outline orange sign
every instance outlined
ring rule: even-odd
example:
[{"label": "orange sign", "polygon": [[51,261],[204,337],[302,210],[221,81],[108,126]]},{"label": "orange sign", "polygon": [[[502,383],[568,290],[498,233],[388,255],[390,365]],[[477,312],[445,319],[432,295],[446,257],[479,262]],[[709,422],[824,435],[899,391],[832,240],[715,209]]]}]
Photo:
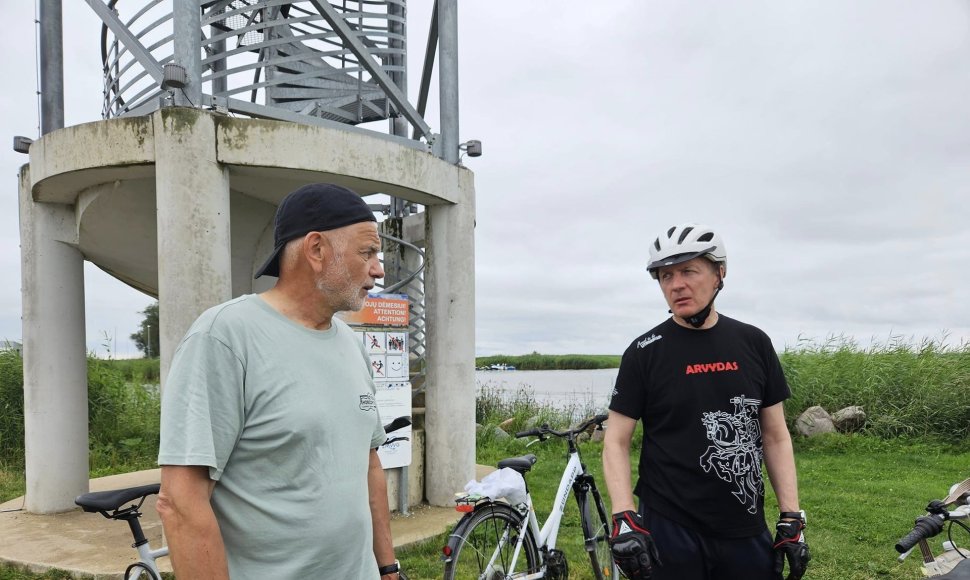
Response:
[{"label": "orange sign", "polygon": [[407,327],[409,322],[409,303],[406,294],[368,294],[362,309],[356,312],[343,312],[338,316],[351,326]]}]

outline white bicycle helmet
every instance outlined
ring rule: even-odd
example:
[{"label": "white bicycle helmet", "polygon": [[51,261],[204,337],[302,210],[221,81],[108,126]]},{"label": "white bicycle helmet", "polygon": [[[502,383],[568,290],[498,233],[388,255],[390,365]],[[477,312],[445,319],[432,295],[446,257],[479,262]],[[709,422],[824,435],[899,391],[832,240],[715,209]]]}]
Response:
[{"label": "white bicycle helmet", "polygon": [[657,280],[657,272],[659,268],[682,263],[701,256],[705,257],[713,262],[723,264],[726,273],[727,258],[724,244],[720,236],[710,227],[698,224],[688,223],[674,226],[659,235],[651,244],[649,248],[649,263],[647,270],[653,278]]}]

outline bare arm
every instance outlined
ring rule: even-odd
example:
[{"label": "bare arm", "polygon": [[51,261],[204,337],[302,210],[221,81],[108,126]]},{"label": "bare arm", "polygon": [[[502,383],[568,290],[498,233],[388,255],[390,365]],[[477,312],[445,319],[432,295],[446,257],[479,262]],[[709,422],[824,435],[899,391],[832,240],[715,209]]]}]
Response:
[{"label": "bare arm", "polygon": [[157,506],[169,547],[173,567],[180,580],[228,580],[229,576],[223,540],[210,503],[210,496],[215,483],[208,475],[208,466],[170,466],[161,466],[161,486]]},{"label": "bare arm", "polygon": [[609,411],[609,416],[604,438],[604,446],[602,456],[605,482],[610,496],[612,513],[617,513],[629,510],[636,510],[633,494],[631,475],[630,451],[632,438],[636,425],[636,420],[614,411]]},{"label": "bare arm", "polygon": [[760,415],[764,450],[764,459],[771,485],[775,492],[778,502],[779,511],[794,512],[799,510],[799,505],[796,470],[792,442],[785,420],[782,402],[769,407],[763,408]]},{"label": "bare arm", "polygon": [[[390,565],[395,561],[393,543],[390,528],[390,518],[385,475],[376,449],[370,449],[368,477],[369,498],[373,531],[373,548],[376,560],[379,567]],[[383,575],[382,578],[396,579],[398,574]]]}]

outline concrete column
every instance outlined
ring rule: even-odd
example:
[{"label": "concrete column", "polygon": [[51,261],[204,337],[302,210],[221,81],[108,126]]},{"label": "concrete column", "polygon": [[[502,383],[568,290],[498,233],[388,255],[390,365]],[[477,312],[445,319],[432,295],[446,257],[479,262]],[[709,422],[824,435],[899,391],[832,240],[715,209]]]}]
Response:
[{"label": "concrete column", "polygon": [[23,167],[20,176],[20,224],[22,269],[24,395],[26,471],[26,510],[33,513],[52,513],[74,509],[73,497],[88,491],[88,403],[85,332],[83,258],[76,246],[75,212],[73,206],[33,202],[29,167]]},{"label": "concrete column", "polygon": [[160,315],[161,380],[163,388],[175,349],[191,324],[206,309],[231,298],[231,265],[229,179],[228,170],[217,162],[215,126],[212,115],[195,109],[170,107],[156,111],[153,116],[156,164],[156,194],[158,245],[158,280]]},{"label": "concrete column", "polygon": [[426,497],[432,505],[453,505],[454,492],[461,490],[474,475],[475,455],[475,387],[474,377],[475,333],[474,224],[475,216],[472,174],[461,170],[458,188],[461,199],[456,205],[430,205],[426,211],[428,268],[425,277],[427,326],[426,450]]}]

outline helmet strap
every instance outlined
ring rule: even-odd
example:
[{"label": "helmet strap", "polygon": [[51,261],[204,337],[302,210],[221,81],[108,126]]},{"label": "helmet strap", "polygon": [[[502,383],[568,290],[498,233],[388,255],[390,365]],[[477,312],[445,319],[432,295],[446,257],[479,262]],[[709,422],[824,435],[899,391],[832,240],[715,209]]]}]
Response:
[{"label": "helmet strap", "polygon": [[724,285],[723,280],[718,274],[719,282],[715,292],[707,306],[696,314],[686,318],[684,320],[694,328],[699,328],[703,326],[710,315],[714,301]]}]

